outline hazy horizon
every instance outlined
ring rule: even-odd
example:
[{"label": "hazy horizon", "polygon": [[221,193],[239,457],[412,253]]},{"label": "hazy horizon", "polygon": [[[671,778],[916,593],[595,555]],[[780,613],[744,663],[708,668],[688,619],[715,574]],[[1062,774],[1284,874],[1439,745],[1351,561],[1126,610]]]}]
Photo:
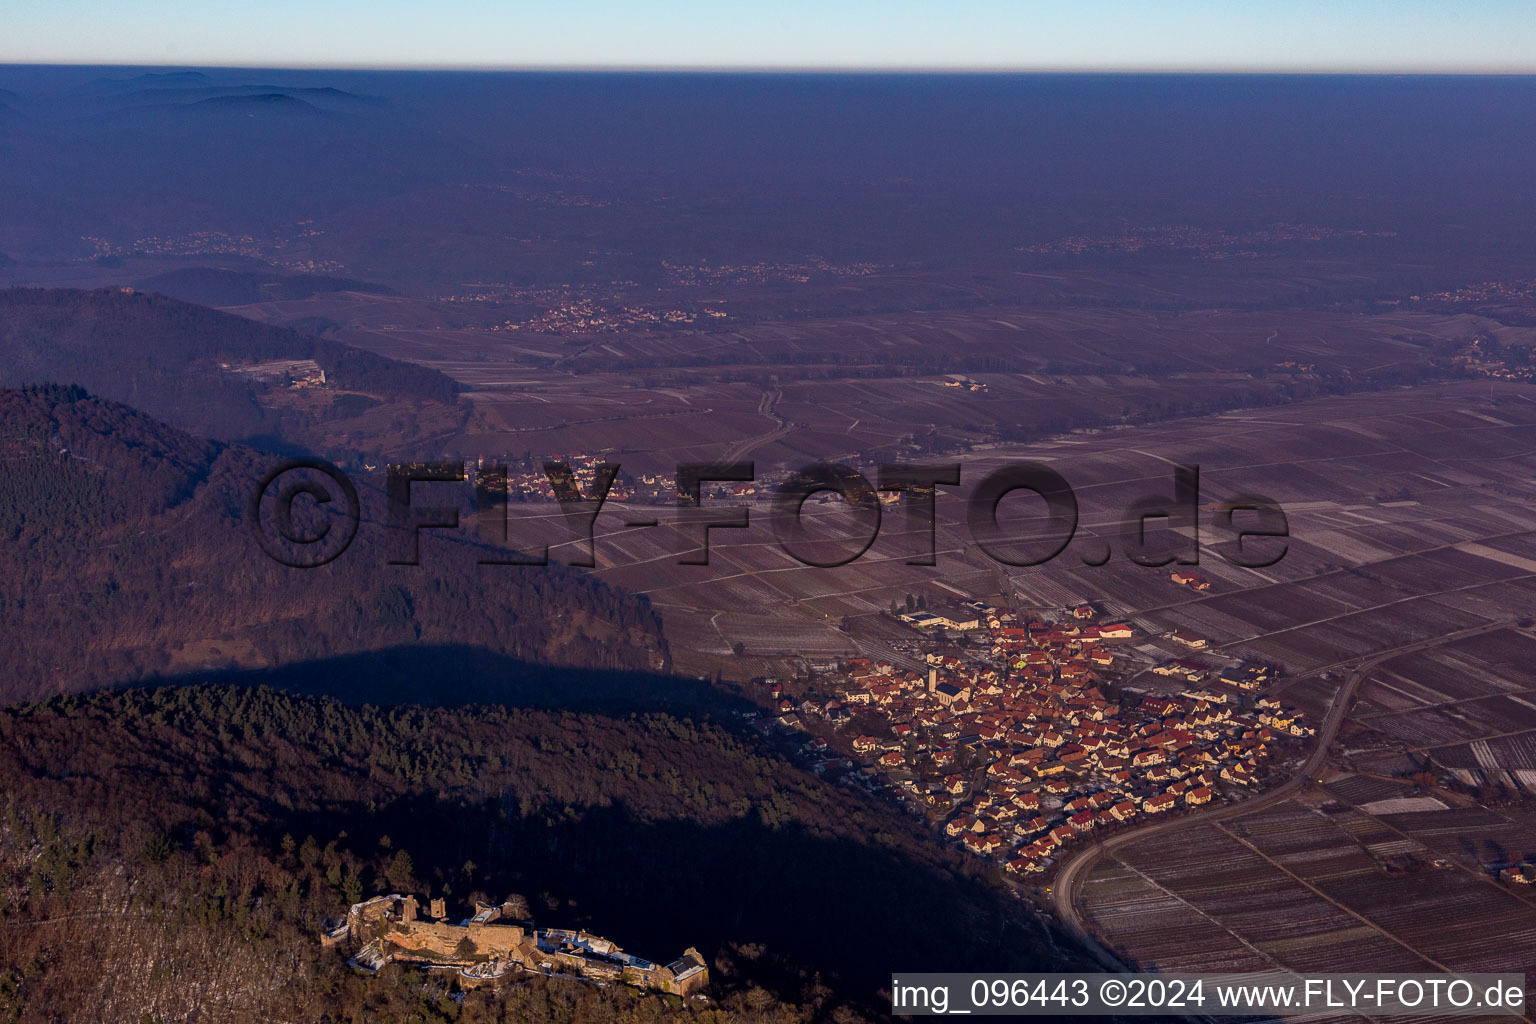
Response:
[{"label": "hazy horizon", "polygon": [[253,16],[238,9],[209,9],[177,0],[155,0],[127,11],[90,1],[15,11],[0,49],[0,63],[245,68],[664,70],[1116,72],[1221,73],[1528,74],[1536,71],[1536,10],[1503,0],[1461,6],[1414,0],[1387,6],[1363,0],[1225,5],[1186,0],[1151,5],[1112,0],[1070,6],[971,0],[936,8],[903,0],[891,3],[746,2],[725,7],[689,0],[641,5],[591,0],[551,7],[455,0],[424,10],[400,4],[364,5],[348,0],[322,4],[272,3]]},{"label": "hazy horizon", "polygon": [[571,63],[484,65],[381,63],[166,63],[122,61],[14,60],[0,58],[0,68],[107,70],[121,69],[144,73],[172,73],[206,71],[237,72],[363,72],[445,74],[595,74],[844,76],[1071,77],[1351,78],[1536,78],[1536,67],[1512,70],[1314,68],[1305,70],[1204,67],[1104,66],[1100,67],[900,66],[584,64]]}]

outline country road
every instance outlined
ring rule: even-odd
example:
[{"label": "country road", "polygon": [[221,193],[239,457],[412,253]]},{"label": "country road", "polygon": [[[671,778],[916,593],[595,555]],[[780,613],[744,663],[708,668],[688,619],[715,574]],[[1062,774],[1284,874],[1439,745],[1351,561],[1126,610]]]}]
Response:
[{"label": "country road", "polygon": [[[1315,780],[1324,764],[1330,748],[1348,714],[1356,690],[1361,681],[1382,662],[1398,656],[1513,626],[1514,619],[1483,625],[1366,655],[1338,690],[1318,732],[1316,746],[1293,778],[1259,796],[1125,832],[1085,847],[1060,866],[1050,894],[1060,923],[1089,950],[1101,949],[1081,915],[1079,905],[1081,886],[1100,857],[1124,846],[1156,835],[1245,815],[1279,803]],[[1306,674],[1314,675],[1334,666],[1325,666]]]},{"label": "country road", "polygon": [[743,441],[735,445],[727,452],[722,461],[731,462],[739,460],[755,449],[787,435],[795,429],[773,410],[782,396],[782,389],[775,388],[771,393],[765,392],[756,411],[760,414],[772,417],[776,423],[774,429]]}]

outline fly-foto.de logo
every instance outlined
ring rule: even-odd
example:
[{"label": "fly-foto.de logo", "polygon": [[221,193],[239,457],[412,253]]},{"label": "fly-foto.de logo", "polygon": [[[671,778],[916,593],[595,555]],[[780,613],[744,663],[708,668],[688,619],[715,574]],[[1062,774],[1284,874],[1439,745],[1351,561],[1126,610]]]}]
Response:
[{"label": "fly-foto.de logo", "polygon": [[[631,528],[662,527],[661,510],[676,536],[675,559],[678,565],[708,566],[718,532],[766,530],[780,550],[803,566],[833,569],[852,564],[869,552],[881,534],[887,505],[902,509],[906,565],[936,566],[941,502],[963,500],[956,526],[982,554],[1003,566],[1041,566],[1069,551],[1087,566],[1105,565],[1114,555],[1110,538],[1079,535],[1080,503],[1068,481],[1053,467],[1029,460],[987,470],[962,498],[945,490],[962,486],[961,464],[882,464],[873,479],[847,464],[817,463],[788,471],[766,491],[767,507],[745,505],[734,499],[759,483],[754,462],[678,463],[669,503],[648,510],[626,503],[607,504],[621,467],[604,462],[582,480],[567,462],[541,464],[571,548],[561,564],[594,567],[600,518]],[[1205,546],[1234,566],[1259,569],[1276,564],[1288,551],[1289,523],[1278,501],[1249,493],[1203,507],[1198,466],[1174,466],[1167,492],[1147,494],[1128,503],[1109,533],[1126,559],[1141,566],[1196,565]],[[463,530],[461,511],[473,502],[473,540],[485,547],[482,565],[539,566],[550,564],[550,544],[519,538],[505,463],[482,463],[472,472],[463,460],[390,464],[384,475],[382,525],[389,529],[387,562],[404,566],[420,565],[423,530]],[[294,568],[320,567],[343,555],[357,535],[364,516],[358,488],[344,472],[319,460],[292,460],[270,470],[256,486],[246,512],[256,543],[274,560]],[[816,528],[806,508],[815,499],[838,514],[836,537]],[[1029,515],[1003,513],[1006,501],[1027,501]],[[443,503],[455,485],[457,504]]]}]

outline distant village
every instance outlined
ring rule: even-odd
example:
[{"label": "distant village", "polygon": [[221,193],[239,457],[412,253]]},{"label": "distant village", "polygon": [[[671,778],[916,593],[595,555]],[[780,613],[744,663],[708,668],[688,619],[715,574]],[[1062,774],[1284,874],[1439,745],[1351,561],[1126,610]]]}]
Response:
[{"label": "distant village", "polygon": [[345,920],[322,935],[322,945],[343,949],[353,967],[375,974],[389,963],[405,963],[451,974],[463,989],[491,986],[524,972],[577,978],[600,983],[614,983],[681,996],[698,993],[708,985],[708,968],[701,954],[691,947],[671,963],[661,964],[627,953],[610,940],[581,931],[534,928],[526,918],[526,903],[515,897],[499,905],[476,902],[473,915],[456,922],[450,921],[443,898],[430,900],[427,917],[422,917],[416,896],[391,893],[352,905]]},{"label": "distant village", "polygon": [[91,245],[94,259],[154,256],[238,256],[286,270],[313,273],[333,273],[346,271],[344,264],[332,259],[318,259],[303,255],[306,240],[325,233],[315,227],[312,219],[297,222],[291,235],[275,234],[262,239],[247,234],[233,235],[219,231],[197,231],[175,236],[146,236],[121,244],[98,236],[84,236],[82,240]]},{"label": "distant village", "polygon": [[975,393],[988,393],[989,387],[986,383],[967,377],[956,375],[952,375],[938,382],[940,386],[953,389],[963,389]]},{"label": "distant village", "polygon": [[[699,322],[701,316],[714,320],[726,319],[727,313],[714,309],[695,310],[674,308],[654,308],[640,305],[608,303],[586,298],[579,298],[522,320],[507,319],[486,328],[491,331],[522,331],[576,335],[603,333],[649,325],[692,324]],[[475,301],[473,296],[447,296],[448,301]]]},{"label": "distant village", "polygon": [[[556,501],[557,497],[553,484],[543,469],[544,462],[564,463],[570,469],[573,481],[582,495],[594,494],[594,482],[610,460],[603,455],[578,454],[559,454],[538,458],[528,454],[509,463],[506,482],[508,499],[512,501]],[[607,497],[615,501],[629,501],[636,497],[638,483],[635,478],[621,471],[614,478]],[[645,493],[663,489],[662,481],[648,478]],[[483,457],[477,461],[477,469],[483,469],[494,460]],[[672,486],[669,480],[665,487]]]},{"label": "distant village", "polygon": [[[763,681],[778,716],[772,727],[800,734],[822,773],[842,762],[853,780],[901,794],[931,820],[947,839],[1019,876],[1042,875],[1069,848],[1100,833],[1258,787],[1279,743],[1315,732],[1301,717],[1259,691],[1275,676],[1270,666],[1238,661],[1221,669],[1189,658],[1170,658],[1130,673],[1123,648],[1138,642],[1137,630],[1125,621],[1102,621],[1091,604],[1063,610],[1056,619],[1022,617],[978,601],[931,610],[909,600],[909,607],[894,606],[889,614],[921,635],[919,669],[885,661],[858,657],[808,679]],[[1113,698],[1105,690],[1143,671],[1164,681],[1161,694],[1125,689]],[[1166,637],[1195,651],[1206,647],[1205,639],[1174,631]],[[1174,572],[1172,582],[1202,590],[1210,584],[1192,573]]]},{"label": "distant village", "polygon": [[1468,347],[1456,357],[1455,362],[1459,368],[1480,376],[1509,381],[1528,381],[1536,379],[1536,366],[1532,365],[1532,350],[1528,348],[1504,347],[1492,336],[1480,336],[1473,339]]},{"label": "distant village", "polygon": [[1119,235],[1070,236],[1022,247],[1020,251],[1037,254],[1072,255],[1113,253],[1128,254],[1151,250],[1189,251],[1206,258],[1255,257],[1277,245],[1348,238],[1393,237],[1394,232],[1386,231],[1370,233],[1356,229],[1340,229],[1305,223],[1275,223],[1263,228],[1235,233],[1189,226],[1153,226],[1133,228]]},{"label": "distant village", "polygon": [[818,256],[811,256],[801,262],[757,262],[741,264],[679,263],[666,260],[661,261],[671,283],[684,286],[704,286],[726,284],[806,283],[817,277],[843,278],[868,276],[882,270],[889,269],[891,265],[870,262],[834,263]]},{"label": "distant village", "polygon": [[[576,453],[537,456],[528,453],[507,463],[507,495],[509,500],[519,502],[557,501],[554,485],[543,468],[545,462],[561,463],[570,468],[572,479],[582,496],[595,495],[595,481],[608,465],[618,462],[618,453]],[[619,469],[606,496],[608,500],[635,504],[675,506],[679,499],[675,471],[632,474]],[[769,470],[746,482],[707,482],[701,488],[701,499],[730,500],[753,503],[769,499],[778,483],[791,473],[787,470],[776,471]],[[877,500],[885,506],[898,503],[901,493],[894,491],[877,492]],[[836,492],[821,492],[810,500],[828,502],[843,500]],[[495,462],[494,458],[480,457],[476,469],[482,469]]]}]

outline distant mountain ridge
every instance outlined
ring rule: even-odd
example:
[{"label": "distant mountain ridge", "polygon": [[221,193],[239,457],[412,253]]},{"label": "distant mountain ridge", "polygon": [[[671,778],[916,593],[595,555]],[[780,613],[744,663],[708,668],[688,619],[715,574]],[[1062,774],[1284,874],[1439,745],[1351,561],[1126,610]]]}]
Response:
[{"label": "distant mountain ridge", "polygon": [[252,96],[285,96],[318,104],[329,102],[360,105],[385,105],[389,102],[381,97],[355,93],[329,86],[323,87],[288,86],[272,84],[228,85],[198,84],[185,87],[171,87],[159,86],[135,90],[128,96],[166,100],[184,99],[199,100],[214,98]]},{"label": "distant mountain ridge", "polygon": [[287,108],[297,111],[321,113],[321,109],[303,99],[279,92],[216,96],[197,100],[185,105],[188,109],[207,108],[243,108],[250,107],[273,108]]},{"label": "distant mountain ridge", "polygon": [[130,290],[0,289],[0,387],[49,382],[78,383],[96,395],[127,403],[172,425],[227,442],[282,434],[280,418],[257,402],[257,383],[221,367],[283,359],[316,360],[335,385],[384,397],[453,405],[457,400],[457,383],[437,371],[322,339],[157,295],[140,294]]}]

